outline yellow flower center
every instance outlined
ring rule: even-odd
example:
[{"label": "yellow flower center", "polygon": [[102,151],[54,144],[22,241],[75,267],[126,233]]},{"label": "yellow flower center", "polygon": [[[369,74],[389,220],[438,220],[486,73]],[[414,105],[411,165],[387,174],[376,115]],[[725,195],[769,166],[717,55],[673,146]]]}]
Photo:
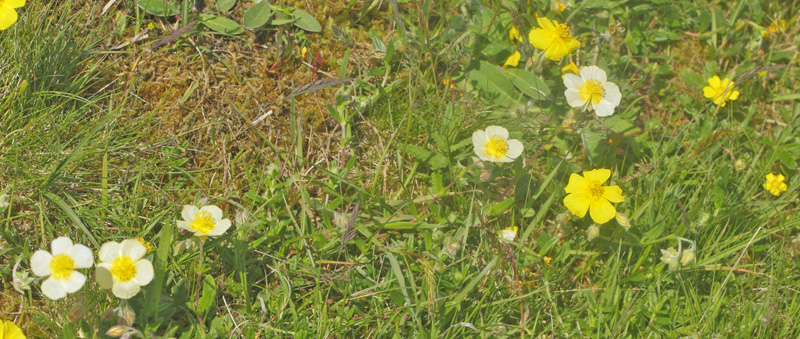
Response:
[{"label": "yellow flower center", "polygon": [[508,152],[508,145],[505,139],[501,136],[497,135],[492,135],[490,139],[486,144],[484,148],[485,153],[491,157],[496,158],[501,158],[505,157]]},{"label": "yellow flower center", "polygon": [[603,97],[604,91],[603,85],[599,80],[595,79],[590,79],[585,82],[579,86],[578,90],[580,99],[587,103],[591,103],[595,105],[599,104],[599,103]]},{"label": "yellow flower center", "polygon": [[112,275],[116,281],[122,282],[126,282],[134,278],[137,272],[137,269],[133,259],[130,257],[124,255],[120,255],[112,262],[110,271]]},{"label": "yellow flower center", "polygon": [[215,223],[210,213],[206,211],[202,211],[197,213],[194,218],[190,224],[190,227],[196,231],[202,234],[208,233],[215,228]]},{"label": "yellow flower center", "polygon": [[596,201],[600,200],[603,196],[605,191],[605,188],[603,187],[601,182],[597,181],[590,181],[588,185],[587,189],[591,196],[592,201]]},{"label": "yellow flower center", "polygon": [[60,254],[53,257],[51,261],[49,266],[51,273],[52,278],[58,280],[68,280],[71,276],[75,267],[75,262],[69,255],[65,254]]},{"label": "yellow flower center", "polygon": [[564,38],[568,38],[570,35],[571,31],[567,24],[564,23],[556,25],[557,32],[559,37],[563,39]]}]

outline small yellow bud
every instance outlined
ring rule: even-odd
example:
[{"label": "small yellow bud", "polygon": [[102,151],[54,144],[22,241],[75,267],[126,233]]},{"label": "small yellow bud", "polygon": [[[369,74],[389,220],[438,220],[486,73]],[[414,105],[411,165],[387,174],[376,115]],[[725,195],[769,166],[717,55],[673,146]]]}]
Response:
[{"label": "small yellow bud", "polygon": [[547,256],[544,256],[543,261],[544,259],[545,264],[550,265],[552,258]]},{"label": "small yellow bud", "polygon": [[565,4],[561,1],[558,0],[554,0],[550,2],[550,8],[555,14],[559,14],[563,12],[566,8],[566,4]]},{"label": "small yellow bud", "polygon": [[304,58],[306,57],[307,53],[307,47],[304,46],[301,50],[301,57]]},{"label": "small yellow bud", "polygon": [[569,64],[561,68],[562,78],[568,73],[575,74],[573,75],[578,75],[579,70],[577,65],[573,62],[570,62]]}]

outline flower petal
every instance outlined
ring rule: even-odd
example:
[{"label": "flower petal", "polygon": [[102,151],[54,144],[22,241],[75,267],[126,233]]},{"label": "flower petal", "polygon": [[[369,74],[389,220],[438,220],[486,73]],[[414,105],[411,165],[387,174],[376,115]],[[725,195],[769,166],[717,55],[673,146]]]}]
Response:
[{"label": "flower petal", "polygon": [[592,181],[596,181],[602,183],[606,182],[609,178],[612,172],[608,169],[604,169],[600,168],[602,169],[597,169],[589,171],[584,171],[583,174],[586,180]]},{"label": "flower petal", "polygon": [[509,136],[508,130],[502,127],[498,126],[488,126],[485,131],[488,136],[489,137],[497,135],[502,137],[502,138],[508,140]]},{"label": "flower petal", "polygon": [[586,214],[590,207],[591,198],[589,193],[573,193],[566,196],[563,201],[564,205],[569,209],[571,213],[579,217],[584,217]]},{"label": "flower petal", "polygon": [[625,200],[620,187],[616,185],[612,186],[608,186],[604,187],[603,197],[611,202],[618,203],[622,202]]},{"label": "flower petal", "polygon": [[586,66],[581,68],[580,71],[581,78],[585,79],[583,80],[596,79],[602,83],[606,82],[607,78],[606,72],[602,69],[596,66],[592,65],[593,66]]},{"label": "flower petal", "polygon": [[576,173],[572,173],[569,179],[568,184],[565,188],[565,193],[583,193],[587,191],[588,181],[582,176]]},{"label": "flower petal", "polygon": [[113,286],[113,277],[110,271],[110,264],[100,263],[97,267],[95,271],[95,279],[100,286],[104,289],[111,289]]},{"label": "flower petal", "polygon": [[60,281],[58,281],[52,278],[48,278],[41,284],[41,289],[44,295],[48,298],[52,300],[57,300],[66,297],[66,292]]},{"label": "flower petal", "polygon": [[740,93],[738,92],[740,91],[732,90],[730,95],[728,99],[732,101],[737,99]]},{"label": "flower petal", "polygon": [[609,82],[604,83],[604,98],[610,102],[615,106],[619,105],[621,101],[621,93],[619,87],[615,83]]},{"label": "flower petal", "polygon": [[119,243],[112,241],[110,241],[103,244],[100,249],[98,253],[98,258],[101,262],[108,263],[112,263],[116,257],[120,255],[121,251],[121,248]]},{"label": "flower petal", "polygon": [[594,107],[595,113],[598,117],[604,117],[613,115],[615,109],[615,105],[614,105],[610,102],[604,99],[602,99],[599,104],[598,104]]},{"label": "flower petal", "polygon": [[76,268],[89,268],[93,266],[94,257],[91,250],[84,245],[78,244],[72,247],[68,254],[74,261]]},{"label": "flower petal", "polygon": [[558,22],[554,20],[551,21],[551,20],[545,17],[537,17],[537,22],[541,28],[550,31],[556,31],[556,25],[558,25]]},{"label": "flower petal", "polygon": [[553,43],[558,37],[558,35],[555,31],[536,28],[533,28],[529,34],[529,41],[535,48],[543,50],[547,50]]},{"label": "flower petal", "polygon": [[185,221],[190,222],[195,219],[194,218],[195,214],[196,214],[201,210],[196,207],[197,206],[191,205],[184,205],[181,212],[181,215]]},{"label": "flower petal", "polygon": [[709,98],[713,98],[717,96],[717,92],[711,87],[709,86],[705,86],[703,89],[704,97]]},{"label": "flower petal", "polygon": [[13,9],[3,6],[0,9],[0,30],[4,30],[9,28],[12,25],[18,20],[18,16],[17,12]]},{"label": "flower petal", "polygon": [[590,215],[593,221],[598,224],[603,224],[609,221],[614,218],[616,214],[616,210],[612,204],[607,200],[603,199],[599,199],[599,200],[592,202],[590,206]]},{"label": "flower petal", "polygon": [[489,135],[483,130],[476,130],[478,131],[474,131],[472,137],[473,145],[476,149],[479,148],[483,148],[485,145],[489,140]]},{"label": "flower petal", "polygon": [[721,81],[719,77],[718,76],[714,76],[708,79],[708,81],[709,85],[713,88],[716,89],[720,87],[721,85]]},{"label": "flower petal", "polygon": [[62,286],[64,290],[68,293],[74,293],[78,291],[82,287],[86,280],[86,276],[76,271],[73,271],[69,279],[61,281]]},{"label": "flower petal", "polygon": [[112,289],[112,293],[117,297],[121,299],[129,299],[137,294],[140,290],[140,285],[136,283],[133,279],[126,282],[118,282],[113,285]]},{"label": "flower petal", "polygon": [[214,236],[218,236],[223,234],[224,233],[229,229],[231,225],[231,221],[228,219],[224,219],[217,221],[217,222],[214,229],[209,232],[208,235]]},{"label": "flower petal", "polygon": [[34,274],[41,277],[47,276],[51,274],[49,266],[51,262],[53,256],[49,252],[42,250],[38,250],[31,256],[31,269]]},{"label": "flower petal", "polygon": [[57,238],[52,241],[51,248],[51,252],[53,256],[59,255],[60,254],[69,252],[73,245],[73,242],[67,237],[63,236]]},{"label": "flower petal", "polygon": [[212,219],[217,220],[221,219],[223,217],[223,213],[221,209],[219,207],[212,205],[208,205],[203,207],[199,210],[202,212],[207,212],[211,214],[212,218]]},{"label": "flower petal", "polygon": [[150,261],[145,259],[141,259],[135,263],[136,267],[136,274],[134,279],[139,285],[143,286],[149,284],[152,280],[154,276],[154,272],[153,267]]},{"label": "flower petal", "polygon": [[26,2],[26,0],[5,0],[5,5],[12,8],[19,8],[25,6]]},{"label": "flower petal", "polygon": [[142,243],[135,239],[126,239],[120,243],[122,255],[128,256],[134,261],[139,259],[143,257],[146,253],[146,248],[142,244]]},{"label": "flower petal", "polygon": [[523,145],[519,140],[515,139],[509,139],[507,142],[508,148],[507,157],[513,159],[514,159],[520,156],[524,148]]},{"label": "flower petal", "polygon": [[569,73],[565,73],[563,79],[564,83],[567,88],[568,89],[572,89],[576,91],[577,91],[581,84],[585,82],[582,78],[576,75]]},{"label": "flower petal", "polygon": [[178,227],[191,232],[195,232],[195,230],[191,228],[189,222],[181,220],[177,220],[176,222]]},{"label": "flower petal", "polygon": [[565,96],[569,105],[574,108],[580,108],[582,107],[587,103],[581,99],[579,94],[577,90],[568,88],[565,92]]},{"label": "flower petal", "polygon": [[567,43],[563,39],[557,38],[550,46],[550,47],[546,49],[545,56],[546,59],[554,61],[558,61],[567,55],[571,52]]}]

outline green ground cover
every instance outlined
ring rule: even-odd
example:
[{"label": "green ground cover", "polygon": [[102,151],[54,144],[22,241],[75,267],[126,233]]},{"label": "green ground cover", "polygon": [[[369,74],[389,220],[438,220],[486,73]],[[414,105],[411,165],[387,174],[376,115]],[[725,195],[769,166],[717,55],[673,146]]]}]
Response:
[{"label": "green ground cover", "polygon": [[[797,215],[798,161],[800,3],[783,1],[435,0],[337,1],[64,1],[52,2],[0,0],[0,27],[9,22],[8,10],[20,14],[0,35],[0,307],[0,319],[18,325],[28,338],[566,338],[792,338],[800,336],[800,281],[797,277],[800,219]],[[42,255],[61,235],[87,247],[91,262],[68,264]],[[88,279],[73,292],[51,300],[58,288],[44,283],[76,267]],[[190,211],[184,206],[218,206],[223,214]],[[599,68],[608,78],[588,77],[591,65]],[[136,274],[142,290],[122,284]],[[142,251],[131,255],[109,241]],[[120,257],[143,261],[131,268]],[[15,337],[0,330],[0,339]]]}]

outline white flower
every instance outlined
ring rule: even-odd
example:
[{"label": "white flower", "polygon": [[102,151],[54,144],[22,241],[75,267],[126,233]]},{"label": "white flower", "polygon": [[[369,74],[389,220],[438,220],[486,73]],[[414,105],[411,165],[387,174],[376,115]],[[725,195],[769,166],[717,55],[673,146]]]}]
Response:
[{"label": "white flower", "polygon": [[490,126],[483,130],[478,130],[473,133],[472,139],[476,154],[482,161],[503,162],[511,162],[521,154],[523,150],[523,145],[519,140],[513,139],[508,139],[509,135],[505,128],[497,126]]},{"label": "white flower", "polygon": [[576,108],[580,108],[584,111],[589,110],[594,110],[597,116],[603,117],[612,115],[616,106],[621,102],[621,94],[619,88],[616,84],[606,81],[607,77],[605,71],[596,66],[588,66],[580,68],[579,75],[581,76],[567,73],[564,77],[564,83],[566,87],[565,95],[570,106]]},{"label": "white flower", "polygon": [[4,209],[10,205],[9,199],[9,195],[7,193],[4,193],[0,194],[0,210]]},{"label": "white flower", "polygon": [[503,242],[511,242],[515,240],[518,233],[518,227],[516,226],[515,226],[503,229],[498,232],[498,235]]},{"label": "white flower", "polygon": [[52,254],[44,250],[37,250],[31,258],[31,269],[34,274],[41,277],[50,276],[41,285],[42,292],[47,297],[53,300],[64,298],[67,293],[73,293],[77,291],[82,287],[86,280],[86,276],[74,270],[78,268],[91,268],[93,261],[93,256],[91,251],[88,247],[79,244],[75,244],[67,237],[61,236],[52,241],[51,246]]},{"label": "white flower", "polygon": [[208,205],[198,209],[195,205],[184,205],[181,214],[184,219],[177,221],[177,225],[181,228],[191,232],[198,237],[211,236],[218,236],[226,232],[231,225],[230,219],[222,219],[223,212],[218,206]]},{"label": "white flower", "polygon": [[152,279],[154,275],[153,267],[150,261],[143,258],[146,252],[146,248],[137,239],[127,239],[119,243],[112,241],[104,243],[101,247],[98,256],[100,263],[97,264],[96,275],[96,279],[99,285],[105,289],[111,289],[113,294],[120,299],[128,299],[134,296],[140,291],[140,287],[148,284]]}]

